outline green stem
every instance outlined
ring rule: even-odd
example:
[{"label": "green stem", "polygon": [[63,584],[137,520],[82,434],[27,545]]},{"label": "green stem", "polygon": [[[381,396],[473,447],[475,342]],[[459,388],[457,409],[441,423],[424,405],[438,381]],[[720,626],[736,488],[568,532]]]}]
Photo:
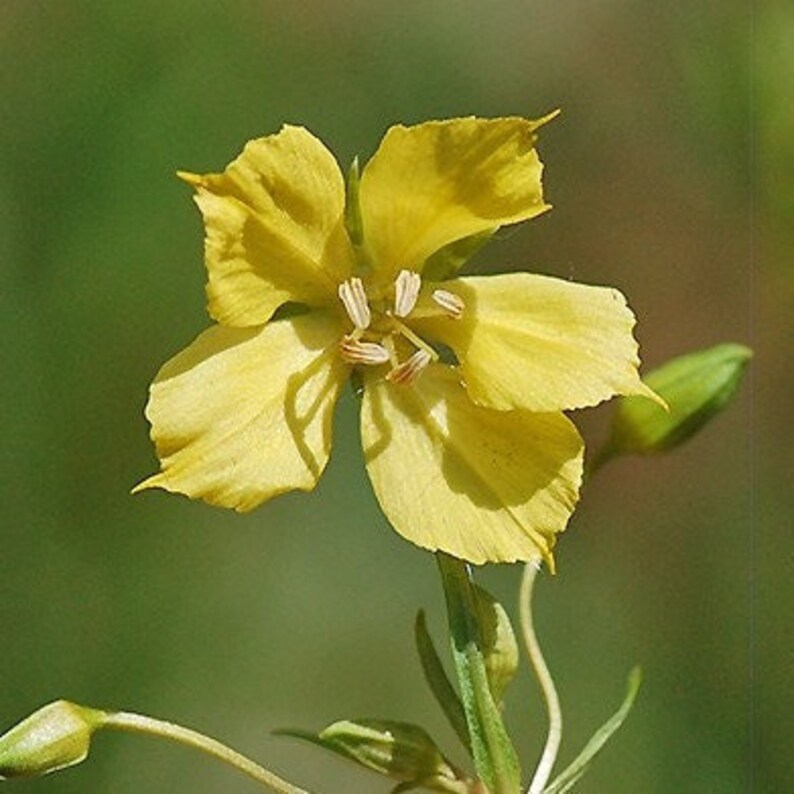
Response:
[{"label": "green stem", "polygon": [[486,670],[470,571],[464,562],[438,551],[436,555],[446,599],[453,657],[461,692],[461,697],[469,733],[471,750],[477,774],[492,794],[518,794],[520,787],[520,768],[516,754],[491,693]]},{"label": "green stem", "polygon": [[562,715],[559,698],[552,678],[539,645],[534,629],[531,607],[533,588],[538,569],[533,563],[526,563],[520,588],[519,603],[519,610],[522,632],[528,655],[545,700],[549,722],[548,734],[545,746],[531,783],[526,794],[541,794],[551,774],[559,749],[562,736]]},{"label": "green stem", "polygon": [[267,787],[281,794],[309,794],[309,792],[294,786],[258,764],[218,741],[192,730],[175,724],[128,712],[106,712],[101,724],[103,728],[110,728],[162,737],[199,750],[237,769]]}]

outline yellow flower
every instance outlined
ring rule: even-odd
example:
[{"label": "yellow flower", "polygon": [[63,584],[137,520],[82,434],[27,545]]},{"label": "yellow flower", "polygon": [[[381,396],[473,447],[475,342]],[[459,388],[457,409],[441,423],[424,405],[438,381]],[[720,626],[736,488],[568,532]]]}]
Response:
[{"label": "yellow flower", "polygon": [[529,219],[549,209],[542,198],[540,161],[533,146],[543,120],[463,118],[390,129],[354,187],[355,206],[348,205],[347,225],[345,181],[331,153],[304,128],[286,126],[277,134],[251,141],[222,174],[180,175],[194,186],[205,223],[209,313],[218,322],[159,370],[146,411],[162,469],[135,489],[157,487],[246,512],[283,491],[314,488],[330,455],[332,414],[343,385],[355,369],[363,379],[361,433],[367,470],[380,505],[397,532],[415,544],[474,562],[546,559],[575,506],[581,479],[583,446],[578,432],[562,411],[596,404],[616,394],[649,394],[639,378],[633,316],[619,291],[522,273],[438,280],[457,260],[442,257],[463,240],[484,238],[500,226]]}]

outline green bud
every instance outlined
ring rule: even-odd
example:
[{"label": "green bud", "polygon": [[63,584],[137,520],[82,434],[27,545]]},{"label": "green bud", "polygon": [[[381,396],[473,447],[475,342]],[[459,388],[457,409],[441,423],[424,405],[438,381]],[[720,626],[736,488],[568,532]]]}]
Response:
[{"label": "green bud", "polygon": [[505,689],[515,676],[519,662],[519,648],[509,618],[504,608],[495,598],[482,588],[475,584],[474,589],[476,608],[482,643],[482,650],[490,689],[494,700],[497,704],[501,703]]},{"label": "green bud", "polygon": [[39,776],[74,765],[85,759],[88,753],[93,730],[100,727],[104,714],[99,711],[82,707],[64,700],[58,700],[43,707],[12,728],[0,738],[0,779]]},{"label": "green bud", "polygon": [[688,354],[671,360],[644,378],[646,384],[665,400],[670,409],[666,411],[649,399],[634,396],[621,398],[611,429],[611,435],[597,462],[602,462],[617,455],[628,453],[651,454],[669,450],[690,438],[726,407],[738,388],[752,351],[743,345],[726,343],[704,350]]},{"label": "green bud", "polygon": [[431,790],[450,792],[464,792],[468,790],[463,782],[427,733],[419,726],[395,721],[374,719],[342,720],[332,724],[317,734],[292,730],[277,731],[278,733],[304,739],[334,752],[378,773],[408,784],[415,783]]}]

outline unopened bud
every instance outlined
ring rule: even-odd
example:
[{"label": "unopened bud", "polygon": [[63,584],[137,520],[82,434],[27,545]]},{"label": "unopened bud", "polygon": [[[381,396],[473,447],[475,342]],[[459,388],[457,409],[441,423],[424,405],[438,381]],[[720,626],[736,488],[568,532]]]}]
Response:
[{"label": "unopened bud", "polygon": [[621,399],[613,424],[610,438],[601,456],[604,459],[625,453],[651,454],[668,450],[686,441],[724,409],[738,389],[746,366],[753,352],[745,346],[727,343],[673,359],[651,373],[644,379],[648,386],[665,400],[669,407],[668,413],[651,401],[640,397],[625,397]]},{"label": "unopened bud", "polygon": [[478,622],[481,636],[483,654],[489,685],[494,701],[499,705],[503,699],[504,691],[516,674],[519,663],[519,649],[511,623],[505,609],[492,595],[475,584],[474,591]]},{"label": "unopened bud", "polygon": [[43,707],[12,728],[0,738],[0,779],[39,776],[79,763],[87,757],[92,732],[100,726],[104,716],[103,712],[90,709],[60,699]]}]

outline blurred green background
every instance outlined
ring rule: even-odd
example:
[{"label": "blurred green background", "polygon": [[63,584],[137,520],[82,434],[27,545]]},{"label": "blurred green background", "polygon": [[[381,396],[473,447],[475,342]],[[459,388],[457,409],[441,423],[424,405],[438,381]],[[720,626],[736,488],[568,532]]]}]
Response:
[{"label": "blurred green background", "polygon": [[[199,216],[175,170],[220,170],[250,138],[276,131],[284,121],[306,125],[345,162],[370,155],[389,124],[469,114],[539,116],[558,106],[564,114],[542,132],[546,191],[556,209],[488,247],[477,261],[483,271],[520,268],[622,288],[637,313],[645,366],[725,340],[756,347],[750,378],[733,407],[689,445],[660,460],[618,460],[600,474],[558,547],[558,575],[539,582],[536,605],[541,640],[556,674],[566,715],[565,762],[619,702],[628,668],[641,662],[646,679],[634,714],[579,788],[583,792],[765,792],[794,790],[790,767],[791,663],[791,509],[783,478],[793,378],[779,357],[791,323],[792,125],[782,94],[794,67],[794,13],[782,3],[757,11],[739,0],[657,3],[651,0],[417,1],[4,0],[0,7],[0,234],[3,440],[0,473],[0,730],[58,696],[97,706],[135,709],[202,729],[253,755],[300,785],[325,793],[388,791],[386,783],[307,746],[269,735],[278,726],[317,728],[342,717],[377,716],[422,722],[458,760],[462,756],[422,683],[411,642],[414,611],[423,605],[441,642],[441,595],[432,557],[402,542],[379,515],[360,460],[352,397],[339,406],[332,463],[315,493],[288,495],[244,517],[157,492],[131,497],[128,489],[156,466],[142,413],[149,382],[160,365],[208,325],[203,302],[202,232]],[[147,738],[100,736],[90,762],[49,779],[18,784],[19,792],[248,792],[254,784],[203,757]],[[542,744],[545,724],[527,669],[514,686],[508,718],[529,770]],[[513,610],[520,569],[506,565],[482,570],[480,579]],[[609,408],[580,417],[588,439],[600,438]]]}]

